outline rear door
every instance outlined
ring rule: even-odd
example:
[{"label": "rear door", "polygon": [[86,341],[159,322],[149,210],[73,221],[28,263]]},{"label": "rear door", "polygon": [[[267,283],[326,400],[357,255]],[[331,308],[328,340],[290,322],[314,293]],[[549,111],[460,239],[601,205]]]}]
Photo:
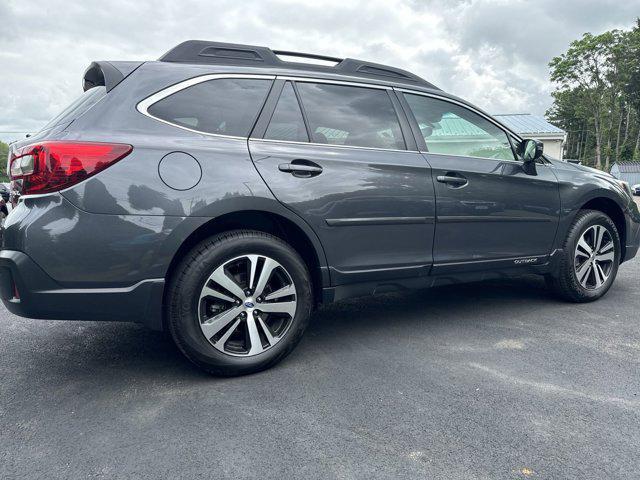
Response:
[{"label": "rear door", "polygon": [[432,262],[433,223],[435,214],[433,185],[428,164],[415,147],[415,141],[407,134],[409,127],[398,101],[388,88],[358,84],[346,84],[304,79],[281,81],[266,104],[274,103],[275,107],[266,108],[249,142],[251,156],[258,170],[278,200],[305,219],[319,236],[326,252],[334,285],[339,284],[426,275]]},{"label": "rear door", "polygon": [[432,168],[437,204],[436,231],[434,245],[434,273],[453,271],[480,270],[530,264],[545,263],[550,253],[558,225],[560,202],[557,180],[552,170],[544,164],[538,164],[535,175],[525,173],[522,162],[515,157],[509,134],[490,119],[458,103],[437,97],[404,92],[401,100],[414,116],[410,119],[419,137],[420,147]]}]

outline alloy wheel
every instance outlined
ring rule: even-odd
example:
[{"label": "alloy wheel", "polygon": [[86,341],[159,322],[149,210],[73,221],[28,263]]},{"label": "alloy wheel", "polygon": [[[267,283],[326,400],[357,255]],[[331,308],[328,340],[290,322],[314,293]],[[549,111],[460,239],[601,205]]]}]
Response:
[{"label": "alloy wheel", "polygon": [[275,260],[265,255],[249,254],[231,259],[214,270],[204,283],[199,299],[199,319],[202,332],[209,342],[218,350],[226,354],[236,356],[254,356],[272,348],[284,337],[292,323],[297,307],[296,289],[291,276],[283,266]]},{"label": "alloy wheel", "polygon": [[574,266],[577,279],[584,289],[594,290],[603,286],[607,281],[611,274],[616,256],[615,247],[612,234],[605,226],[599,225],[592,225],[582,234],[576,246],[574,254]]}]

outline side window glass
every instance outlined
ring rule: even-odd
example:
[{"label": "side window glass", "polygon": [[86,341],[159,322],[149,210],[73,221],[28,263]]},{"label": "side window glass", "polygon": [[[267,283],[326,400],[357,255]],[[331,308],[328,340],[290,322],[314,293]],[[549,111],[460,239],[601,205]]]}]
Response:
[{"label": "side window glass", "polygon": [[406,149],[399,122],[395,110],[386,90],[330,84],[301,82],[297,84],[309,124],[313,143],[392,149]]},{"label": "side window glass", "polygon": [[154,103],[147,110],[150,115],[174,124],[180,126],[207,133],[235,136],[248,136],[256,118],[265,100],[272,82],[271,80],[255,79],[229,78],[207,81],[188,87]]},{"label": "side window glass", "polygon": [[516,156],[517,160],[522,161],[523,151],[523,142],[519,140],[512,136],[510,136],[511,143]]},{"label": "side window glass", "polygon": [[283,89],[265,134],[264,138],[275,140],[305,142],[309,141],[301,110],[291,82],[287,82]]},{"label": "side window glass", "polygon": [[506,133],[501,129],[483,117],[461,106],[441,100],[420,95],[404,94],[407,101],[415,117],[430,153],[487,158],[505,160],[515,160],[514,154]]}]

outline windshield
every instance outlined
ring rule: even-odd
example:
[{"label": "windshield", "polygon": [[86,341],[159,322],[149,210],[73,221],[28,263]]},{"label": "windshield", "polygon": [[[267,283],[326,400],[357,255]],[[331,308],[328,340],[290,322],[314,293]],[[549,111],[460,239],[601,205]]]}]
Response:
[{"label": "windshield", "polygon": [[69,123],[83,114],[87,111],[101,99],[106,95],[106,88],[103,86],[97,86],[86,91],[72,102],[72,103],[45,125],[42,130],[48,129],[65,122]]}]

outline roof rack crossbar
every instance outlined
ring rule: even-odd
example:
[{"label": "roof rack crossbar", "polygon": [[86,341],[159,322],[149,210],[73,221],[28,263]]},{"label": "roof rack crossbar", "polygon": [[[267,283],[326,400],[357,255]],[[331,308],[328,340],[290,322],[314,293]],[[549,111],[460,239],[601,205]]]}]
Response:
[{"label": "roof rack crossbar", "polygon": [[[432,84],[410,72],[393,67],[349,58],[345,59],[323,55],[280,50],[272,50],[267,47],[194,40],[189,40],[178,45],[163,55],[159,60],[165,62],[197,64],[238,65],[267,67],[277,67],[291,69],[317,70],[368,78],[384,78],[401,82],[420,85],[432,89],[438,89]],[[319,65],[311,63],[281,60],[278,55],[331,62],[335,61],[336,65]]]},{"label": "roof rack crossbar", "polygon": [[309,59],[320,60],[330,62],[334,62],[338,64],[345,59],[323,55],[306,53],[297,52],[280,50],[274,50],[273,53],[278,56],[279,55],[285,56],[305,58]]}]

